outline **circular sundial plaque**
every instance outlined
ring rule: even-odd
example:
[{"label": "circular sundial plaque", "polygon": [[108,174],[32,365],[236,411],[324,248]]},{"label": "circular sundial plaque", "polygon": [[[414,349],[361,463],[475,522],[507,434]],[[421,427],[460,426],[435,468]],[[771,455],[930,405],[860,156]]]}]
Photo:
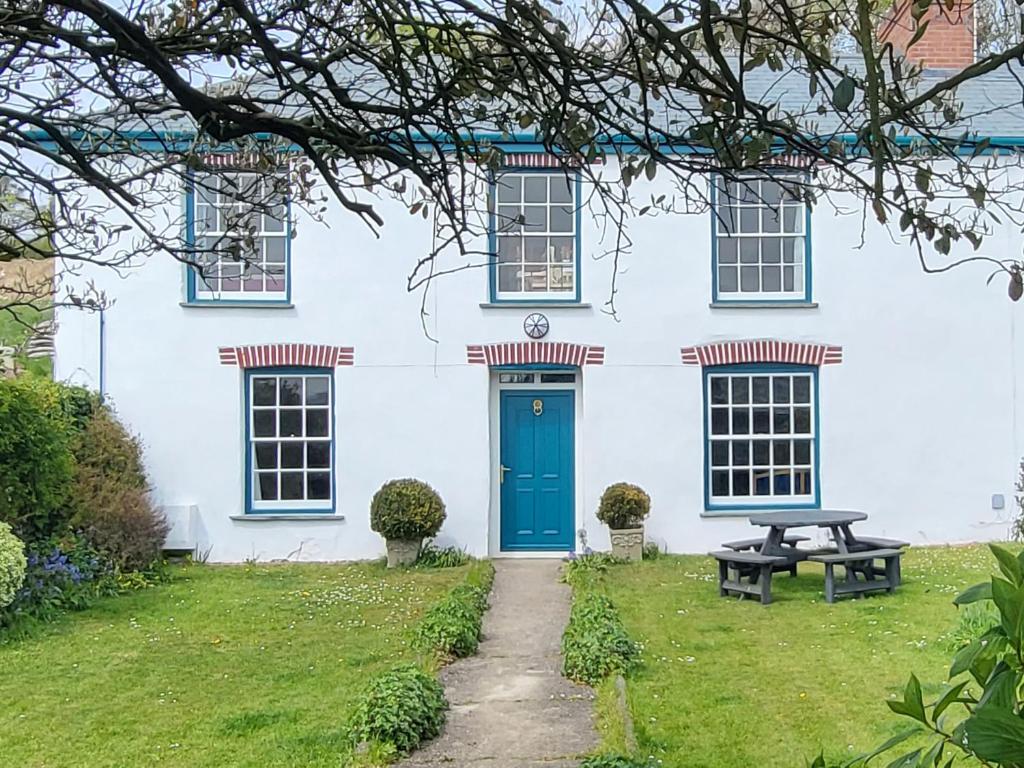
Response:
[{"label": "circular sundial plaque", "polygon": [[525,318],[523,326],[525,332],[528,337],[532,339],[540,339],[547,335],[550,327],[549,322],[546,316],[540,313],[532,313]]}]

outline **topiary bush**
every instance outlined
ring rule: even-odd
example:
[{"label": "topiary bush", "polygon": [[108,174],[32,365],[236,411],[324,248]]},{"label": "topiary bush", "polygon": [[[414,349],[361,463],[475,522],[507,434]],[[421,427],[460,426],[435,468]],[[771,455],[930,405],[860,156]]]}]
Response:
[{"label": "topiary bush", "polygon": [[148,570],[159,558],[168,529],[166,521],[154,508],[149,497],[140,443],[124,427],[109,408],[98,408],[72,441],[72,452],[75,458],[74,485],[69,500],[72,525],[83,533],[90,543],[120,571]]},{"label": "topiary bush", "polygon": [[69,428],[61,407],[60,387],[44,380],[28,377],[17,379],[0,379],[0,521],[8,523],[23,541],[30,542],[66,531],[68,522],[67,499],[71,488],[73,465],[68,436]]},{"label": "topiary bush", "polygon": [[0,522],[0,609],[5,608],[13,602],[24,581],[27,563],[24,548],[24,544],[13,532],[11,526],[6,523]]},{"label": "topiary bush", "polygon": [[445,506],[437,492],[425,482],[414,479],[398,479],[384,484],[375,494],[371,503],[371,528],[386,539],[403,540],[417,540],[435,536],[440,529],[446,517]]},{"label": "topiary bush", "polygon": [[651,502],[648,494],[638,486],[623,482],[608,486],[602,495],[597,514],[598,519],[613,529],[627,529],[639,527],[649,514]]},{"label": "topiary bush", "polygon": [[396,667],[370,680],[357,703],[350,724],[350,732],[355,742],[375,742],[392,747],[399,753],[404,754],[414,749],[422,742],[438,736],[444,723],[447,704],[441,685],[434,677],[415,664],[404,664]]},{"label": "topiary bush", "polygon": [[608,676],[618,673],[625,674],[636,664],[639,654],[639,646],[628,635],[617,611],[609,598],[597,592],[584,590],[578,593],[573,603],[568,624],[562,638],[563,664],[564,674],[570,679],[591,685],[595,685]]}]

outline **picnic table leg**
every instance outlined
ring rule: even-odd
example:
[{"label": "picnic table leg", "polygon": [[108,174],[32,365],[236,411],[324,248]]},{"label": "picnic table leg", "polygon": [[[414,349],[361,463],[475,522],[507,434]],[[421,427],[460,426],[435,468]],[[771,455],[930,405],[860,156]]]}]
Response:
[{"label": "picnic table leg", "polygon": [[785,553],[782,552],[782,543],[786,529],[774,526],[771,526],[765,540],[760,549],[760,554],[770,556],[774,556]]},{"label": "picnic table leg", "polygon": [[825,598],[827,603],[834,603],[835,599],[834,572],[832,563],[825,563]]},{"label": "picnic table leg", "polygon": [[885,562],[886,579],[888,580],[889,586],[887,592],[893,594],[897,585],[898,587],[900,578],[899,569],[899,557],[889,557]]},{"label": "picnic table leg", "polygon": [[771,591],[772,565],[760,565],[760,601],[762,605],[768,605],[771,601]]},{"label": "picnic table leg", "polygon": [[725,587],[725,583],[728,578],[728,563],[721,559],[718,563],[719,569],[719,592],[720,596],[727,596],[727,591]]}]

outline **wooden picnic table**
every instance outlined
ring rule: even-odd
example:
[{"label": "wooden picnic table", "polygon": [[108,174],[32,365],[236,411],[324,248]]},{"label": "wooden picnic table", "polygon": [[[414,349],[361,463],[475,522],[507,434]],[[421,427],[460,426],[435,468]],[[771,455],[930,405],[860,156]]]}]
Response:
[{"label": "wooden picnic table", "polygon": [[761,555],[802,559],[807,556],[797,548],[783,545],[783,539],[788,529],[804,527],[830,528],[839,553],[847,554],[860,548],[851,529],[853,523],[867,520],[867,515],[862,512],[843,510],[786,510],[775,512],[770,512],[751,516],[750,524],[770,528],[768,533],[759,551]]}]

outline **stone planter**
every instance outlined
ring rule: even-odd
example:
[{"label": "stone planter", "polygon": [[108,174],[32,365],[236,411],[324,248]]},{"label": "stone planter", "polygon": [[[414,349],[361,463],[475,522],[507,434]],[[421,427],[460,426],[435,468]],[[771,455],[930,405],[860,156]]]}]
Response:
[{"label": "stone planter", "polygon": [[392,568],[400,566],[409,566],[415,563],[421,550],[422,540],[418,539],[406,540],[408,539],[386,539],[387,555],[387,567]]},{"label": "stone planter", "polygon": [[643,556],[644,528],[640,527],[625,529],[609,529],[613,556],[619,558],[632,561],[641,561]]}]

